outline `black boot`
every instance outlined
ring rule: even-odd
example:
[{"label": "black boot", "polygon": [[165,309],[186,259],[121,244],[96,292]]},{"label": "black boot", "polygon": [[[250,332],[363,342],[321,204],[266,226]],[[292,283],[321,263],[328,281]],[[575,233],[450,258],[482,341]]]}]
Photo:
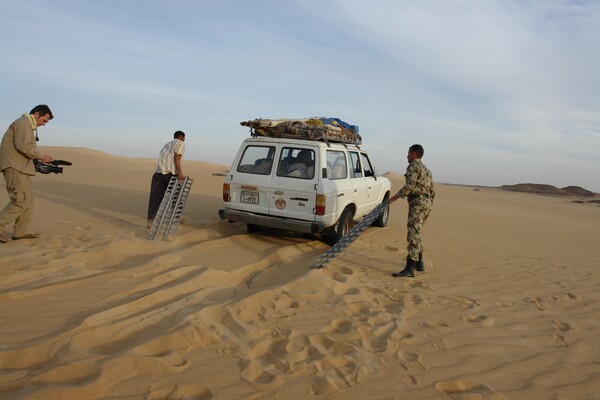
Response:
[{"label": "black boot", "polygon": [[423,259],[423,253],[419,253],[419,259],[416,263],[415,269],[419,272],[423,272],[425,271]]},{"label": "black boot", "polygon": [[404,269],[402,271],[398,272],[392,274],[393,277],[415,277],[414,270],[414,268],[417,262],[413,260],[409,259],[407,259],[406,265]]}]

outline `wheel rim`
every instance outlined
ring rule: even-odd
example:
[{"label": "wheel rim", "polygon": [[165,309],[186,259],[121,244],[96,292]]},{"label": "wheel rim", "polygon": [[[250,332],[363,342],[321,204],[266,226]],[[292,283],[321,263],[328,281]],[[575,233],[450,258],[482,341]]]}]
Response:
[{"label": "wheel rim", "polygon": [[388,222],[387,221],[389,216],[389,206],[384,208],[382,217],[382,221],[384,224]]},{"label": "wheel rim", "polygon": [[350,220],[346,220],[345,222],[344,220],[343,231],[343,236],[345,236],[351,229],[351,222]]}]

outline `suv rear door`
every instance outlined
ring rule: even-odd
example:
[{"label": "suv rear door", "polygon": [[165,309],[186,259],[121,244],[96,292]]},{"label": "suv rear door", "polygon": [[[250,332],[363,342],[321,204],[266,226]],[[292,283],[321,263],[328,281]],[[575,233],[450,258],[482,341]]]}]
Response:
[{"label": "suv rear door", "polygon": [[318,170],[318,155],[316,147],[310,147],[292,143],[281,143],[277,161],[277,169],[273,172],[269,200],[269,215],[312,221],[316,219],[315,211],[316,205],[316,189],[319,178]]},{"label": "suv rear door", "polygon": [[228,178],[230,186],[230,196],[233,207],[239,210],[262,214],[267,214],[269,206],[269,196],[274,159],[277,149],[276,143],[268,143],[246,142],[240,150],[241,155],[235,159],[239,160],[234,168],[230,173]]}]

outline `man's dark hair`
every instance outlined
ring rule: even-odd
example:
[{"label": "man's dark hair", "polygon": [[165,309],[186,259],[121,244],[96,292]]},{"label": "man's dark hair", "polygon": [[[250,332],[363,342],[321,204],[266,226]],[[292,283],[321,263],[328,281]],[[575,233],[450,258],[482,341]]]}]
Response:
[{"label": "man's dark hair", "polygon": [[32,115],[36,113],[37,113],[41,116],[44,116],[48,114],[50,120],[54,118],[54,117],[50,109],[47,105],[43,104],[42,105],[38,105],[31,110],[30,113]]},{"label": "man's dark hair", "polygon": [[419,144],[415,144],[411,146],[410,145],[409,151],[413,152],[417,154],[419,158],[422,158],[424,154],[424,150],[422,146]]},{"label": "man's dark hair", "polygon": [[174,134],[174,139],[178,139],[183,137],[183,138],[185,137],[185,133],[181,131],[176,131]]}]

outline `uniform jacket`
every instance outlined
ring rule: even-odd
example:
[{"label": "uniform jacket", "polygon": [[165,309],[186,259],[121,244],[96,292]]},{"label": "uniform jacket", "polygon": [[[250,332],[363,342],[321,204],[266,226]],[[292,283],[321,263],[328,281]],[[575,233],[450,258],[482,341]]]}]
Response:
[{"label": "uniform jacket", "polygon": [[429,169],[422,163],[420,159],[415,159],[409,163],[405,175],[406,181],[404,186],[398,192],[399,197],[424,196],[430,198],[432,201],[435,196],[435,193],[433,185],[432,175]]},{"label": "uniform jacket", "polygon": [[23,116],[12,123],[7,130],[0,145],[0,171],[4,171],[7,168],[12,168],[22,173],[29,175],[35,175],[35,168],[33,162],[34,159],[39,159],[42,157],[37,148],[34,132],[31,120],[27,116]]}]

